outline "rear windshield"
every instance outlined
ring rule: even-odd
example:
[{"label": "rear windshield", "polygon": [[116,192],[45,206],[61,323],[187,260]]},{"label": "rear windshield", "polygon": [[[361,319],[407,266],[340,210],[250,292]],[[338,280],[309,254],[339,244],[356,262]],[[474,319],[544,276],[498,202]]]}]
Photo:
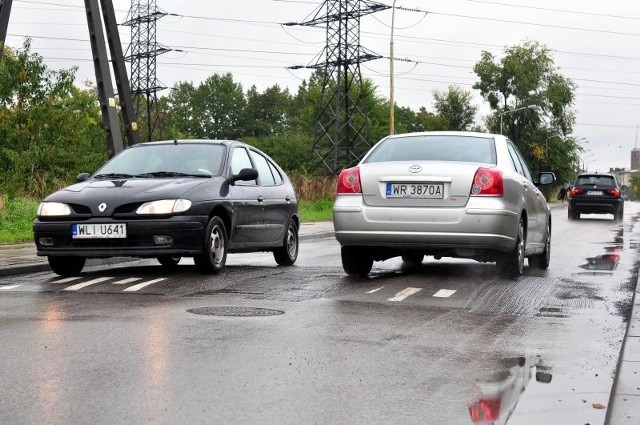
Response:
[{"label": "rear windshield", "polygon": [[576,186],[589,185],[607,186],[614,187],[617,185],[613,176],[592,175],[590,176],[579,176],[576,182]]},{"label": "rear windshield", "polygon": [[374,151],[366,158],[365,163],[371,163],[393,161],[451,161],[496,164],[496,156],[493,138],[450,135],[417,135],[415,136],[395,137],[387,139],[378,145]]}]

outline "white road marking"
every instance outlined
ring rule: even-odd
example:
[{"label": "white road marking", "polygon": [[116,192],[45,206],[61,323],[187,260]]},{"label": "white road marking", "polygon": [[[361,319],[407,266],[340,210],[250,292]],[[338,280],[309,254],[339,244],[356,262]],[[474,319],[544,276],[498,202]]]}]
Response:
[{"label": "white road marking", "polygon": [[388,299],[387,301],[398,302],[403,300],[412,295],[413,295],[422,290],[422,288],[417,288],[409,287],[399,292],[394,295],[394,297]]},{"label": "white road marking", "polygon": [[452,296],[456,291],[456,290],[441,289],[432,296],[435,297],[442,297],[444,298]]},{"label": "white road marking", "polygon": [[149,285],[165,280],[167,278],[157,278],[159,279],[154,279],[149,281],[143,282],[139,284],[129,287],[123,290],[123,292],[132,292],[137,291]]},{"label": "white road marking", "polygon": [[23,285],[19,284],[17,285],[12,285],[4,286],[0,286],[0,290],[8,290],[16,288]]},{"label": "white road marking", "polygon": [[76,276],[78,277],[71,277],[65,278],[58,280],[56,280],[52,283],[66,283],[77,280],[83,278],[80,276]]},{"label": "white road marking", "polygon": [[65,291],[76,291],[78,290],[94,284],[103,282],[114,278],[110,277],[100,277],[102,278],[98,278],[85,282],[74,285],[68,287],[63,289]]},{"label": "white road marking", "polygon": [[383,289],[384,287],[385,286],[381,287],[380,287],[376,289],[371,290],[365,293],[370,294],[371,294],[379,291]]},{"label": "white road marking", "polygon": [[141,280],[143,279],[138,277],[137,277],[134,277],[130,278],[124,279],[117,281],[111,283],[114,284],[119,284],[119,285],[131,283]]}]

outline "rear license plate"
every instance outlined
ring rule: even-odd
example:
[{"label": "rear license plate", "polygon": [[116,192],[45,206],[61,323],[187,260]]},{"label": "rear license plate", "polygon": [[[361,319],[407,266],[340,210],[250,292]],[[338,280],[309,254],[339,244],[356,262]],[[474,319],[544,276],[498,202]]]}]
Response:
[{"label": "rear license plate", "polygon": [[126,223],[112,223],[110,224],[72,224],[72,239],[100,239],[123,238],[127,238]]},{"label": "rear license plate", "polygon": [[387,183],[386,190],[386,198],[408,198],[431,199],[443,199],[444,185],[442,184],[428,184],[406,183]]},{"label": "rear license plate", "polygon": [[603,195],[603,191],[599,191],[591,190],[592,191],[587,191],[587,195],[594,195],[601,196]]}]

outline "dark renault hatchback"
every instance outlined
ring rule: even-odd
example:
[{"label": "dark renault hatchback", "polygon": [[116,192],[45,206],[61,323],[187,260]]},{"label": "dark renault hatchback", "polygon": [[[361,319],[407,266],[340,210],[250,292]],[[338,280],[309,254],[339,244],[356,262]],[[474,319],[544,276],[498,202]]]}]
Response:
[{"label": "dark renault hatchback", "polygon": [[570,196],[568,214],[568,219],[579,219],[582,214],[612,214],[615,222],[622,220],[624,208],[624,203],[618,183],[614,175],[610,174],[590,173],[579,174],[570,192]]},{"label": "dark renault hatchback", "polygon": [[87,258],[126,256],[157,258],[163,266],[174,267],[184,257],[193,257],[196,266],[209,273],[218,273],[225,265],[228,252],[271,251],[279,265],[291,265],[296,261],[298,252],[298,205],[294,188],[283,170],[269,157],[254,147],[235,141],[177,140],[139,144],[122,151],[92,175],[80,174],[77,183],[51,194],[40,205],[33,227],[38,256],[46,256],[53,271],[61,275],[74,275],[81,272]]}]

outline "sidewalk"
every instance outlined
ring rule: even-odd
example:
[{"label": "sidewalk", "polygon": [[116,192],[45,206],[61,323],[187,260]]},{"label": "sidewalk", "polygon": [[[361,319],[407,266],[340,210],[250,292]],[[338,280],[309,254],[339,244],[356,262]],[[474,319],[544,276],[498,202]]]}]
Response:
[{"label": "sidewalk", "polygon": [[[638,285],[634,293],[631,317],[623,343],[606,416],[605,425],[640,425],[640,305],[640,296],[638,296]],[[2,285],[1,277],[29,273],[49,271],[49,266],[45,257],[37,257],[34,243],[24,243],[22,244],[0,245],[0,286]],[[301,241],[323,238],[332,236],[334,231],[332,222],[302,223],[299,233],[299,237]],[[552,208],[561,207],[565,205],[552,205]]]}]

